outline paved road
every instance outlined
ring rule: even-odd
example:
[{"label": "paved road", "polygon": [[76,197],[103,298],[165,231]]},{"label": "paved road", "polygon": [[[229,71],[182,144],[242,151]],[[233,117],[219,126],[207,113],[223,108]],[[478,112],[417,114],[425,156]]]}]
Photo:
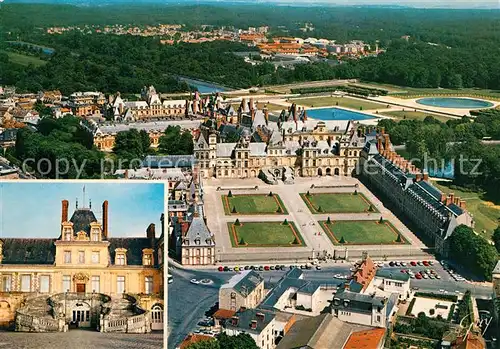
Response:
[{"label": "paved road", "polygon": [[141,334],[109,334],[92,331],[78,330],[72,330],[66,333],[33,333],[11,332],[0,331],[0,349],[64,349],[68,348],[89,349],[156,349],[163,348],[163,333]]},{"label": "paved road", "polygon": [[[198,322],[203,318],[206,311],[218,301],[218,288],[234,274],[234,272],[219,272],[210,268],[204,271],[190,270],[181,270],[171,267],[170,272],[174,277],[174,282],[168,285],[168,319],[169,333],[168,338],[169,348],[174,348],[189,332],[194,330]],[[400,267],[384,268],[399,274],[401,269],[411,269],[416,272],[427,269],[433,269],[441,276],[440,280],[435,279],[419,280],[413,278],[409,284],[413,287],[418,287],[420,291],[439,292],[443,291],[449,294],[463,293],[469,289],[477,298],[490,298],[492,291],[491,287],[474,285],[469,283],[454,281],[439,263],[431,267],[420,266],[412,267]],[[304,279],[308,280],[327,281],[331,283],[336,281],[340,284],[342,280],[334,279],[332,275],[337,274],[349,275],[350,264],[323,266],[322,270],[304,270]],[[266,289],[271,287],[284,275],[286,271],[265,271],[260,273],[264,278]],[[214,279],[214,284],[210,286],[193,285],[188,281],[193,278],[199,279],[206,278]]]}]

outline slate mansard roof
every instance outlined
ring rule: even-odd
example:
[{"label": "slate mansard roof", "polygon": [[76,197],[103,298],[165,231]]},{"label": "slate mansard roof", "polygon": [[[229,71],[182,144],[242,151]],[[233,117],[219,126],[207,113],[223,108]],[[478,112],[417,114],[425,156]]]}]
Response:
[{"label": "slate mansard roof", "polygon": [[90,232],[90,224],[98,221],[94,214],[92,210],[87,208],[81,208],[75,210],[71,218],[70,217],[70,222],[73,223],[73,229],[75,236],[78,232],[83,231],[88,235]]},{"label": "slate mansard roof", "polygon": [[[3,238],[3,257],[2,264],[34,264],[51,265],[55,263],[56,248],[55,243],[58,239],[16,238]],[[127,265],[142,265],[142,250],[148,248],[155,248],[151,244],[151,240],[147,238],[111,238],[107,240],[110,242],[109,250],[110,258],[110,264],[114,266],[115,252],[115,248],[126,248]],[[154,264],[158,265],[157,254],[154,253],[155,259]],[[159,239],[155,239],[155,246],[159,242]]]}]

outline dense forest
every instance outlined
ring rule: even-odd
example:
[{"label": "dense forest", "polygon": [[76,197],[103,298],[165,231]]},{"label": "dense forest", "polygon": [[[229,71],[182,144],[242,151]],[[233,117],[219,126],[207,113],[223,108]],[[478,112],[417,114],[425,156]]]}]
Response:
[{"label": "dense forest", "polygon": [[[124,6],[120,8],[96,7],[83,8],[71,6],[23,5],[3,5],[0,15],[0,84],[14,84],[22,91],[57,88],[66,93],[81,90],[100,90],[106,92],[136,92],[145,84],[154,84],[161,92],[181,92],[190,89],[185,83],[178,82],[174,75],[181,75],[202,79],[237,88],[339,78],[353,78],[412,87],[477,88],[500,89],[500,31],[497,11],[481,11],[354,8],[308,8],[257,6]],[[330,38],[342,42],[354,39],[361,39],[373,45],[377,39],[386,52],[376,57],[347,61],[335,66],[324,62],[300,65],[293,69],[277,68],[267,62],[254,67],[230,52],[249,51],[248,47],[237,43],[221,42],[167,46],[161,45],[158,38],[104,35],[100,34],[88,35],[72,32],[61,35],[45,35],[40,28],[55,25],[130,24],[187,23],[185,30],[204,24],[221,25],[233,25],[239,28],[269,24],[281,34]],[[55,54],[42,56],[48,64],[37,66],[22,66],[9,58],[8,52],[20,49],[7,44],[6,40],[19,40],[47,46],[55,49]],[[297,29],[305,22],[313,23],[315,30],[305,33]],[[399,39],[403,35],[411,35],[409,42]]]}]

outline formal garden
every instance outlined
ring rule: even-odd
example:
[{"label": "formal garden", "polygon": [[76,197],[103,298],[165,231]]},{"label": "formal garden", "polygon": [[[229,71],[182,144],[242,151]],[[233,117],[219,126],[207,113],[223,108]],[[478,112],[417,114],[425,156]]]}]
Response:
[{"label": "formal garden", "polygon": [[224,209],[226,215],[234,215],[236,214],[241,215],[288,214],[288,212],[279,195],[270,192],[269,194],[233,194],[230,190],[227,195],[223,195],[222,198]]},{"label": "formal garden", "polygon": [[375,221],[367,220],[363,220],[351,221],[353,220],[334,221],[329,218],[325,221],[319,221],[320,225],[329,237],[333,244],[338,245],[357,245],[400,244],[407,244],[408,242],[398,230],[388,221],[381,218]]},{"label": "formal garden", "polygon": [[361,213],[378,212],[375,206],[368,200],[364,194],[355,191],[351,193],[312,193],[308,192],[299,194],[313,214],[332,213]]},{"label": "formal garden", "polygon": [[232,245],[234,247],[304,247],[306,245],[299,231],[294,223],[286,220],[274,222],[240,222],[238,218],[232,223],[228,223],[228,228]]}]

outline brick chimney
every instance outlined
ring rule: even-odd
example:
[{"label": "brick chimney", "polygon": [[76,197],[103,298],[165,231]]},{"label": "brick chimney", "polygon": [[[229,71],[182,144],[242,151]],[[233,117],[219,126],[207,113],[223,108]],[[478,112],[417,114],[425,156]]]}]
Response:
[{"label": "brick chimney", "polygon": [[69,201],[67,200],[62,200],[62,210],[61,219],[61,223],[68,222],[68,215]]},{"label": "brick chimney", "polygon": [[102,216],[102,229],[104,237],[106,240],[108,237],[108,202],[107,200],[103,202],[102,209],[103,211]]},{"label": "brick chimney", "polygon": [[257,327],[257,322],[256,320],[252,320],[250,326],[250,328],[255,330]]},{"label": "brick chimney", "polygon": [[269,120],[269,112],[267,108],[264,108],[263,110],[265,121],[266,119],[266,124]]},{"label": "brick chimney", "polygon": [[446,200],[445,204],[446,206],[450,205],[453,201],[453,197],[451,195],[447,197]]},{"label": "brick chimney", "polygon": [[154,248],[155,244],[156,235],[155,230],[155,224],[153,223],[151,223],[148,227],[146,231],[147,238],[150,240],[150,244],[151,248]]},{"label": "brick chimney", "polygon": [[429,175],[428,172],[424,172],[423,176],[423,180],[426,181],[430,180],[429,179]]},{"label": "brick chimney", "polygon": [[454,200],[454,204],[458,206],[459,206],[459,203],[461,199],[460,197],[455,197]]},{"label": "brick chimney", "polygon": [[231,324],[234,326],[238,326],[239,320],[240,319],[236,316],[233,316],[231,319]]},{"label": "brick chimney", "polygon": [[390,143],[389,136],[388,134],[384,134],[384,138],[385,142],[384,143],[384,147],[385,149],[389,149]]},{"label": "brick chimney", "polygon": [[455,194],[452,192],[453,193],[449,193],[450,200],[450,204],[453,203],[454,203],[455,198]]},{"label": "brick chimney", "polygon": [[464,200],[460,200],[459,205],[459,206],[462,210],[466,210],[466,201]]},{"label": "brick chimney", "polygon": [[261,321],[264,321],[265,319],[265,314],[260,312],[259,311],[256,315],[257,319]]},{"label": "brick chimney", "polygon": [[445,203],[446,199],[446,194],[442,193],[441,194],[440,202]]},{"label": "brick chimney", "polygon": [[381,137],[377,137],[377,148],[379,152],[382,152],[382,141]]}]

